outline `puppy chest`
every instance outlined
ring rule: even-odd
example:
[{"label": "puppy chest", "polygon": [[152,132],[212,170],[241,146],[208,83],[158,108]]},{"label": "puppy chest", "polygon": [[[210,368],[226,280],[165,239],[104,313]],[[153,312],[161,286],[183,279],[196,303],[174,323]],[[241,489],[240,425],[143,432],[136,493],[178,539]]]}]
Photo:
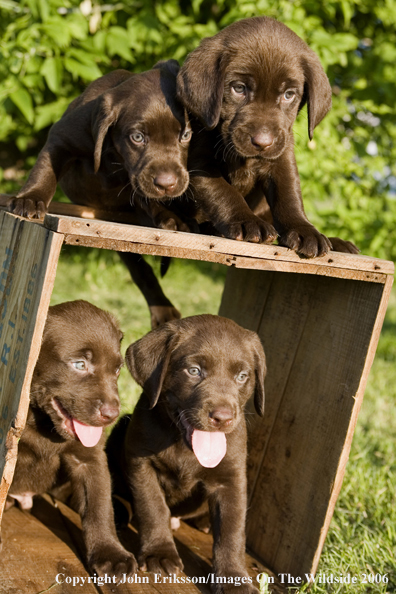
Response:
[{"label": "puppy chest", "polygon": [[162,464],[155,465],[158,481],[165,495],[168,506],[171,507],[190,498],[202,490],[202,482],[198,476],[190,471],[192,469],[186,469],[183,465],[172,467],[166,466]]},{"label": "puppy chest", "polygon": [[15,494],[30,492],[37,494],[42,493],[50,489],[56,483],[60,467],[60,459],[58,455],[54,455],[50,457],[39,457],[33,452],[21,444],[19,448],[19,453],[16,467],[10,493]]}]

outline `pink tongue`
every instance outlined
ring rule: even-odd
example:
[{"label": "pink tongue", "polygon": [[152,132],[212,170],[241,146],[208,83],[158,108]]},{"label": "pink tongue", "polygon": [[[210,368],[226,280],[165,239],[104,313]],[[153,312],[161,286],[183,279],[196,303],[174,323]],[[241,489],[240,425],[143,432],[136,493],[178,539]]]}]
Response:
[{"label": "pink tongue", "polygon": [[212,468],[218,465],[225,455],[227,447],[226,438],[225,434],[222,432],[216,432],[202,431],[194,429],[192,436],[192,449],[200,464],[205,467]]},{"label": "pink tongue", "polygon": [[80,422],[73,418],[73,426],[76,433],[82,444],[86,447],[92,447],[96,445],[99,441],[101,437],[102,433],[102,427],[89,426],[84,424]]}]

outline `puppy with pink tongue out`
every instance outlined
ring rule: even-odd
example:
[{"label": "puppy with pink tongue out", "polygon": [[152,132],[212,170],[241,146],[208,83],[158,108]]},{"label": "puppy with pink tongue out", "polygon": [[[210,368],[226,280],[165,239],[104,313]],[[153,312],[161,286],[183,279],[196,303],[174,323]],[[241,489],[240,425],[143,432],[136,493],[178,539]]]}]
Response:
[{"label": "puppy with pink tongue out", "polygon": [[178,518],[197,518],[208,506],[214,541],[213,556],[214,573],[221,578],[212,590],[217,594],[234,593],[236,583],[240,594],[251,594],[259,592],[250,582],[245,562],[246,466],[247,447],[244,408],[249,398],[253,396],[256,410],[262,416],[264,408],[264,378],[266,369],[264,352],[258,335],[241,327],[229,319],[211,315],[203,315],[167,322],[127,348],[126,363],[131,374],[144,390],[133,413],[120,419],[110,436],[106,446],[115,493],[130,502],[138,525],[140,544],[138,562],[140,567],[151,572],[173,574],[183,569],[183,564],[175,545],[171,529],[171,516]]},{"label": "puppy with pink tongue out", "polygon": [[111,484],[104,447],[103,429],[118,417],[120,405],[117,388],[117,379],[123,362],[120,351],[121,332],[117,322],[112,315],[87,302],[79,300],[50,307],[44,332],[42,346],[32,379],[28,417],[19,443],[17,464],[6,504],[6,510],[16,501],[25,510],[33,506],[33,496],[47,492],[56,496],[71,494],[71,505],[81,514],[83,534],[87,550],[87,562],[91,570],[101,575],[110,574],[119,577],[133,574],[137,567],[135,557],[124,549],[117,538],[111,501]]}]

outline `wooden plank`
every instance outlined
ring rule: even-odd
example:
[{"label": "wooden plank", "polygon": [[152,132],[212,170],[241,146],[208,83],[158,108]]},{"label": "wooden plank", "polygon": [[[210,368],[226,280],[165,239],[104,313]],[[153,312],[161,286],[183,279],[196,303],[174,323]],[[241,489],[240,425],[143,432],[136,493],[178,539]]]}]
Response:
[{"label": "wooden plank", "polygon": [[[66,532],[59,536],[59,525],[54,530],[46,526],[32,515],[17,508],[13,507],[4,514],[2,525],[3,548],[0,557],[0,594],[35,594],[45,591],[52,591],[57,594],[70,594],[74,589],[71,584],[56,585],[56,575],[61,574],[87,578],[88,574],[76,556],[74,549],[67,544],[68,537]],[[86,583],[81,586],[77,586],[76,590],[82,594],[97,594],[96,586]],[[62,579],[61,575],[58,580]]]},{"label": "wooden plank", "polygon": [[341,490],[344,475],[350,452],[352,441],[364,395],[365,390],[369,374],[374,358],[385,316],[391,292],[393,281],[393,277],[389,277],[384,288],[379,308],[377,314],[365,362],[358,389],[354,398],[355,402],[351,412],[350,420],[344,444],[339,460],[337,469],[331,492],[328,508],[321,530],[318,545],[312,563],[312,571],[316,573],[324,543],[330,524],[338,497]]},{"label": "wooden plank", "polygon": [[[247,529],[249,545],[257,556],[263,559],[275,572],[290,572],[294,577],[315,571],[339,490],[368,372],[375,350],[390,290],[391,278],[384,291],[384,285],[314,276],[298,276],[292,284],[290,275],[262,273],[271,285],[262,313],[258,330],[267,354],[268,372],[266,383],[266,398],[267,406],[264,421],[249,415],[249,442],[250,452],[249,475],[251,491]],[[244,316],[229,299],[219,312],[238,321]],[[239,271],[232,271],[233,283],[228,284],[231,291],[239,279]]]},{"label": "wooden plank", "polygon": [[227,254],[160,245],[152,245],[145,243],[137,243],[111,239],[71,235],[66,234],[63,241],[69,245],[89,247],[136,253],[213,262],[219,263],[230,267],[296,273],[304,273],[366,281],[370,282],[385,283],[388,275],[386,274],[350,269],[334,268],[323,266],[310,266],[309,270],[301,270],[301,264],[297,263],[247,257],[241,257]]},{"label": "wooden plank", "polygon": [[302,259],[293,251],[278,246],[248,243],[217,237],[150,228],[95,220],[87,221],[73,217],[47,214],[44,221],[44,225],[51,230],[78,237],[93,237],[104,240],[119,241],[193,250],[259,258],[298,264],[301,272],[310,272],[318,266],[325,266],[330,269],[340,268],[386,274],[393,274],[394,266],[392,262],[385,261],[360,255],[345,254],[334,252],[323,257],[308,260]]},{"label": "wooden plank", "polygon": [[0,520],[7,492],[12,480],[17,454],[17,444],[24,426],[29,404],[29,391],[31,379],[40,348],[41,339],[53,286],[58,258],[63,240],[63,236],[28,221],[5,212],[0,212],[0,478]]}]

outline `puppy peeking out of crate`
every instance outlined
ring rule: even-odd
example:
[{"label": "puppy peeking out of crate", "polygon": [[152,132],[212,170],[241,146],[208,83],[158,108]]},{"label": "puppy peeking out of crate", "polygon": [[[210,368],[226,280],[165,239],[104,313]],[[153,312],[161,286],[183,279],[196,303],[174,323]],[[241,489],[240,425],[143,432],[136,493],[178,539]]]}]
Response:
[{"label": "puppy peeking out of crate", "polygon": [[104,447],[103,429],[118,417],[120,404],[117,387],[117,380],[123,361],[120,351],[121,332],[117,322],[112,315],[87,302],[79,300],[50,307],[44,332],[42,345],[31,383],[30,403],[26,425],[19,442],[17,463],[6,504],[6,510],[16,502],[24,509],[32,508],[34,495],[48,492],[54,496],[70,494],[71,506],[81,515],[83,535],[87,550],[87,561],[90,569],[101,575],[109,572],[120,578],[125,574],[132,575],[137,567],[134,556],[123,548],[116,534],[111,498],[111,484]]},{"label": "puppy peeking out of crate", "polygon": [[[266,368],[264,352],[258,334],[241,327],[231,320],[219,316],[199,315],[166,323],[127,348],[126,362],[131,375],[144,390],[133,414],[122,417],[109,437],[106,447],[116,495],[130,502],[138,526],[140,541],[138,560],[140,568],[156,573],[176,573],[184,567],[172,537],[171,518],[201,518],[208,506],[214,541],[213,565],[216,575],[232,580],[248,578],[245,562],[245,518],[247,506],[246,467],[247,449],[244,407],[252,395],[257,413],[262,415],[264,411],[264,379]],[[234,585],[216,584],[214,594],[234,593]],[[238,590],[243,594],[257,594],[257,588],[245,582]]]}]

